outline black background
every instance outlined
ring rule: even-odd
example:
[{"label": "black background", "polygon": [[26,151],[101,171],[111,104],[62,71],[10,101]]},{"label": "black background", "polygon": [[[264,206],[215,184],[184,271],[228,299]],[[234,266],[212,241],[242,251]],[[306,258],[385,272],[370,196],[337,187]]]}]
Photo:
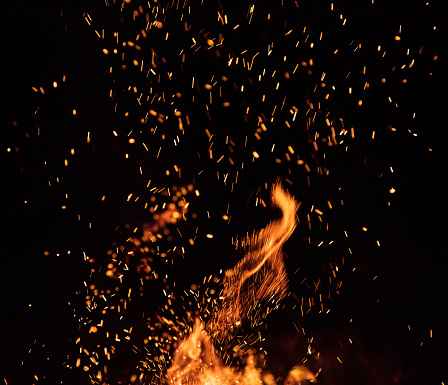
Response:
[{"label": "black background", "polygon": [[[127,123],[116,116],[108,98],[109,80],[105,74],[106,63],[101,53],[102,47],[82,17],[84,10],[101,15],[100,4],[17,2],[7,6],[3,13],[2,53],[3,71],[0,145],[2,174],[1,191],[2,320],[0,374],[11,384],[35,383],[34,373],[46,372],[46,383],[88,383],[81,374],[67,374],[62,365],[68,339],[73,338],[76,322],[66,305],[86,277],[82,252],[101,253],[115,239],[114,227],[138,221],[140,212],[121,205],[122,197],[134,190],[129,172],[133,168],[114,156],[123,150],[109,133],[113,130],[125,130]],[[411,6],[408,2],[378,3],[378,13],[366,13],[367,6],[345,6],[348,20],[354,20],[352,29],[360,39],[369,43],[370,31],[380,30],[389,37],[398,17],[404,25],[410,25],[407,39],[421,41],[424,48],[441,56],[435,64],[426,59],[415,76],[412,91],[403,96],[404,104],[417,113],[421,130],[416,138],[407,133],[385,139],[374,147],[361,144],[349,155],[337,160],[335,179],[343,183],[345,208],[333,216],[334,226],[357,229],[350,245],[356,252],[352,265],[357,267],[357,274],[348,274],[344,289],[326,318],[311,315],[298,321],[311,331],[323,356],[340,356],[343,362],[326,362],[329,373],[322,378],[324,383],[394,383],[434,384],[448,381],[445,263],[447,254],[445,245],[447,212],[445,180],[447,173],[444,80],[443,67],[444,55],[440,34],[431,34],[427,25],[441,25],[441,8],[423,12],[423,1]],[[295,314],[272,314],[272,325],[284,325],[271,332],[271,370],[281,376],[298,361],[293,357],[295,344],[287,341]],[[222,256],[231,249],[218,244],[227,235],[199,247],[197,253],[180,267],[193,270],[189,278],[177,273],[186,286],[221,266],[233,265]],[[246,214],[235,215],[237,225],[226,231],[242,233],[259,228],[273,216],[266,209],[260,213],[253,208]],[[318,275],[320,260],[306,259],[313,255],[299,234],[284,246],[288,256],[302,251],[301,268]],[[385,205],[388,198],[378,178],[378,170],[390,160],[396,168],[392,185],[397,189],[390,208]],[[226,196],[211,172],[196,184],[208,193],[203,202],[207,208]],[[253,179],[241,180],[233,204],[244,209],[251,193],[264,181],[260,171]],[[64,170],[62,162],[70,148],[83,148],[69,171]],[[45,83],[46,96],[38,101],[31,87]],[[310,201],[322,191],[318,187],[299,196],[302,201]],[[371,121],[381,121],[381,113],[372,108],[366,112]],[[60,211],[64,193],[70,194],[70,210]],[[94,135],[94,145],[88,149],[84,141],[89,131]],[[37,136],[35,112],[38,106],[41,135]],[[357,340],[356,346],[346,348],[347,337]],[[49,86],[56,78],[59,85],[57,94]],[[96,203],[103,194],[109,196],[105,205]],[[291,277],[291,287],[297,288],[299,278]],[[366,234],[358,230],[362,225],[370,229]],[[122,180],[130,181],[129,188],[123,188]],[[67,75],[67,84],[61,84],[62,75]],[[211,253],[218,253],[216,259],[206,258]],[[162,180],[164,169],[160,166],[160,175],[155,176]],[[76,221],[76,213],[81,213],[82,221]],[[61,174],[61,188],[55,180]],[[74,108],[79,112],[75,118],[71,112]],[[376,247],[375,240],[380,239],[381,247]],[[205,272],[192,267],[202,265]],[[48,180],[57,187],[48,188]],[[193,169],[198,161],[190,160]],[[353,326],[347,323],[353,317]]]}]

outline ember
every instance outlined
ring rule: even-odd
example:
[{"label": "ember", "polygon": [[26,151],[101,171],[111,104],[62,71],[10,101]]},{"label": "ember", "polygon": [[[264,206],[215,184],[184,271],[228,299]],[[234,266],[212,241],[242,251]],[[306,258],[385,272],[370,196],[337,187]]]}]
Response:
[{"label": "ember", "polygon": [[440,256],[446,255],[446,195],[441,183],[447,173],[445,148],[445,92],[441,2],[367,0],[354,2],[301,0],[239,1],[205,0],[106,0],[102,2],[7,2],[5,10],[3,103],[0,148],[2,159],[2,321],[1,378],[5,384],[212,384],[295,384],[316,381],[325,384],[446,384],[446,346],[448,332],[443,311],[446,278]]}]

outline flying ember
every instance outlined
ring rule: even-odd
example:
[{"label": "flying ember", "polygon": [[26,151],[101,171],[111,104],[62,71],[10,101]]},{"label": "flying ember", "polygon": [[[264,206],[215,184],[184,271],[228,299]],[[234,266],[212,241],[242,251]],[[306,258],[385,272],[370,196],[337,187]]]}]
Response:
[{"label": "flying ember", "polygon": [[106,0],[98,2],[7,2],[6,16],[4,90],[6,105],[0,130],[2,230],[2,319],[5,323],[0,362],[1,384],[128,385],[303,385],[313,381],[328,385],[448,384],[445,341],[448,330],[443,314],[445,272],[439,260],[445,249],[446,193],[439,183],[446,174],[446,130],[441,129],[445,111],[441,23],[441,5],[431,0],[399,1],[366,0],[358,2],[298,0],[247,1],[199,0]]}]

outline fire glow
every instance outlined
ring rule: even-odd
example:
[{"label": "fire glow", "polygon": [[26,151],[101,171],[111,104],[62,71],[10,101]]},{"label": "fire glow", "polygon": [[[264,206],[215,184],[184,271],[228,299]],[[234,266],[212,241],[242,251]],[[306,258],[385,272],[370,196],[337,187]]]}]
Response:
[{"label": "fire glow", "polygon": [[[258,309],[263,300],[276,303],[285,297],[288,281],[281,250],[282,246],[294,231],[297,223],[296,219],[297,201],[277,184],[272,187],[272,199],[282,212],[282,218],[271,222],[248,240],[248,252],[236,266],[226,271],[221,301],[215,306],[213,315],[207,324],[196,317],[194,330],[180,345],[174,353],[173,362],[166,375],[168,383],[177,385],[190,384],[261,384],[261,371],[256,368],[254,357],[247,353],[247,348],[243,346],[232,346],[231,342],[238,331],[243,320],[249,319],[252,327],[257,326],[266,315]],[[246,365],[244,371],[236,371],[224,364],[214,345],[220,346],[230,358],[246,355]],[[298,367],[290,372],[289,377],[297,382],[304,379],[313,381],[317,378],[304,367]]]}]

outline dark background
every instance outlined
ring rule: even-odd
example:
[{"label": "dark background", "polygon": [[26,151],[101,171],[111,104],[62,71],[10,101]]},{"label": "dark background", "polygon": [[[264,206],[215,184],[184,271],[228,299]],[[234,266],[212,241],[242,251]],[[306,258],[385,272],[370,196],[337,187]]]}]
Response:
[{"label": "dark background", "polygon": [[[87,383],[88,379],[78,372],[67,372],[62,366],[70,339],[76,338],[76,321],[67,305],[87,277],[82,253],[101,254],[116,238],[115,227],[140,221],[141,210],[123,205],[126,196],[141,185],[132,178],[144,154],[129,164],[122,161],[126,143],[114,141],[110,131],[127,132],[129,123],[116,115],[108,96],[110,81],[105,72],[108,63],[101,53],[102,45],[81,17],[86,10],[101,19],[101,4],[20,2],[8,5],[3,15],[3,71],[0,145],[2,177],[1,194],[2,317],[0,375],[9,384],[36,383],[35,374],[45,383]],[[379,134],[374,146],[361,136],[351,153],[334,156],[334,174],[328,185],[304,190],[291,186],[292,191],[306,206],[322,193],[338,199],[337,186],[343,185],[344,208],[335,209],[329,220],[334,227],[348,230],[354,255],[348,263],[342,294],[335,299],[328,316],[312,314],[299,319],[294,312],[272,313],[269,345],[271,350],[270,370],[280,376],[298,362],[295,349],[302,349],[306,338],[294,339],[292,321],[302,325],[316,341],[314,347],[322,353],[327,374],[322,376],[322,383],[380,383],[439,384],[448,379],[445,267],[446,251],[445,247],[447,207],[444,181],[447,174],[446,137],[444,118],[445,95],[444,55],[440,33],[431,33],[429,25],[441,26],[441,11],[435,4],[428,12],[423,2],[379,2],[376,13],[361,1],[357,7],[340,4],[351,24],[351,33],[368,45],[385,36],[393,36],[397,24],[408,26],[406,38],[425,47],[425,53],[413,77],[411,90],[398,94],[406,109],[417,112],[417,120],[410,123],[419,130],[416,138],[404,129],[396,135]],[[209,166],[203,177],[195,182],[199,190],[207,192],[197,206],[211,207],[228,199],[237,212],[229,229],[213,223],[211,228],[223,234],[209,243],[199,243],[191,259],[180,263],[179,271],[189,270],[189,276],[174,272],[180,283],[187,286],[219,268],[232,266],[237,259],[235,252],[230,261],[225,257],[232,249],[219,243],[231,236],[260,228],[274,215],[267,209],[248,208],[252,193],[266,182],[271,183],[276,172],[264,173],[262,165],[252,176],[240,181],[237,191],[231,195],[222,190]],[[299,266],[317,279],[333,255],[308,247],[306,237],[298,233],[284,246],[288,257],[300,252],[301,262],[287,261],[291,290],[301,296],[301,273],[296,277],[291,274]],[[178,155],[187,169],[183,181],[190,181],[201,163],[187,153]],[[364,112],[370,126],[397,117],[371,107]],[[164,181],[164,157],[155,164],[152,174],[156,180]],[[378,177],[390,163],[396,170],[390,181]],[[31,88],[41,86],[47,91],[40,99]],[[389,181],[396,190],[394,197],[387,194]],[[59,209],[65,202],[65,194],[69,195],[67,211]],[[319,11],[319,6],[308,6],[309,15]],[[92,132],[92,145],[86,146],[87,132]],[[77,157],[70,158],[70,148],[76,148]],[[199,225],[209,226],[209,222],[199,217]],[[63,167],[64,158],[69,158],[70,168]],[[99,204],[102,195],[108,195],[105,204]],[[51,86],[53,81],[59,82],[57,92]],[[349,337],[355,344],[347,345]],[[431,60],[436,53],[439,61]]]}]

